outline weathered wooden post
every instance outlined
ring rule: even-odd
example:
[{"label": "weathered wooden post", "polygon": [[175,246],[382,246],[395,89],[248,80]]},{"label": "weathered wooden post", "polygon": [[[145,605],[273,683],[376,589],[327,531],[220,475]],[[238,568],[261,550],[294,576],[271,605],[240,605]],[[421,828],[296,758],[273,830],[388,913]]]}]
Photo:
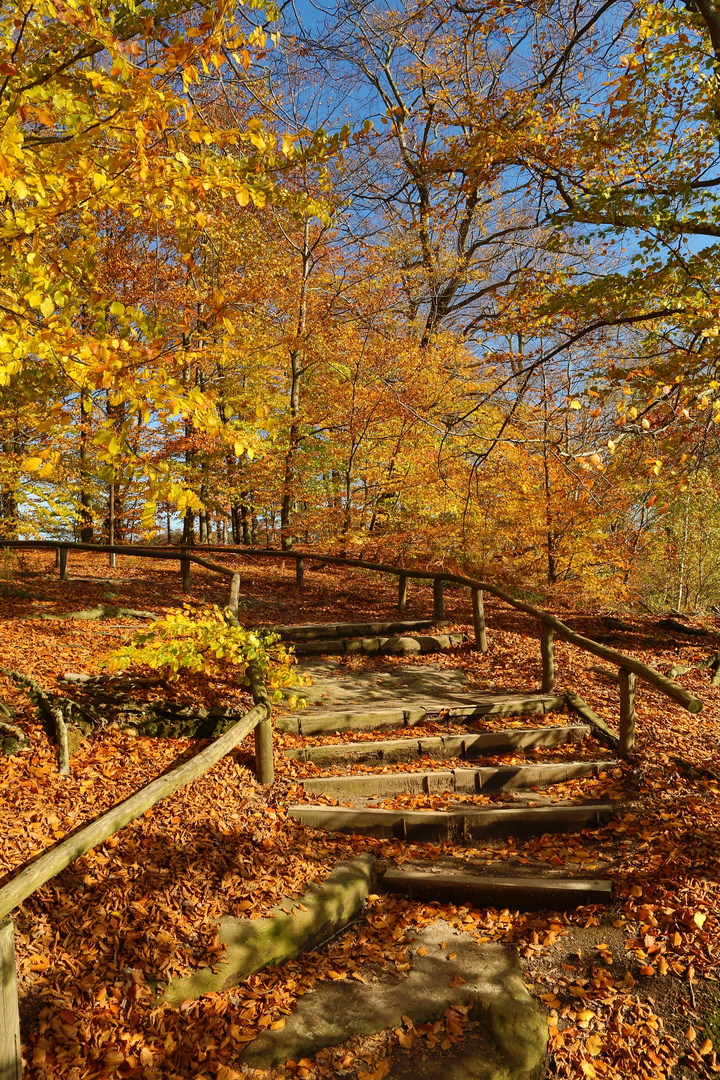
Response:
[{"label": "weathered wooden post", "polygon": [[58,547],[59,559],[59,576],[61,581],[67,581],[68,579],[67,567],[68,559],[68,549],[65,547]]},{"label": "weathered wooden post", "polygon": [[266,710],[266,717],[256,725],[254,732],[255,746],[256,779],[260,784],[269,785],[274,783],[274,757],[270,699],[257,661],[250,661],[248,665],[248,674],[254,703],[263,705]]},{"label": "weathered wooden post", "polygon": [[433,581],[433,592],[434,614],[434,618],[436,622],[442,620],[444,616],[443,587],[443,578],[437,576]]},{"label": "weathered wooden post", "polygon": [[407,575],[401,574],[398,579],[398,609],[403,610],[406,608],[407,600]]},{"label": "weathered wooden post", "polygon": [[19,1014],[16,975],[13,920],[8,918],[0,922],[0,1080],[22,1080],[22,1071]]},{"label": "weathered wooden post", "polygon": [[543,622],[541,628],[542,683],[542,689],[543,693],[548,693],[552,692],[554,685],[555,666],[554,663],[554,630]]},{"label": "weathered wooden post", "polygon": [[296,558],[296,584],[299,590],[304,588],[304,560],[301,558]]},{"label": "weathered wooden post", "polygon": [[190,580],[191,566],[189,558],[184,555],[181,559],[182,588],[184,593],[190,593]]},{"label": "weathered wooden post", "polygon": [[[110,483],[109,506],[109,543],[111,547],[115,544],[115,485],[114,481]],[[109,564],[110,568],[116,568],[116,557],[115,552],[109,552]]]},{"label": "weathered wooden post", "polygon": [[229,598],[227,607],[237,619],[239,607],[239,593],[241,578],[240,573],[234,573],[231,579]]},{"label": "weathered wooden post", "polygon": [[636,694],[635,685],[636,677],[634,673],[621,667],[619,671],[620,685],[620,741],[619,752],[621,757],[626,757],[633,753],[635,746],[635,698]]},{"label": "weathered wooden post", "polygon": [[484,614],[483,594],[481,590],[473,588],[472,593],[473,617],[476,650],[486,653],[488,648]]}]

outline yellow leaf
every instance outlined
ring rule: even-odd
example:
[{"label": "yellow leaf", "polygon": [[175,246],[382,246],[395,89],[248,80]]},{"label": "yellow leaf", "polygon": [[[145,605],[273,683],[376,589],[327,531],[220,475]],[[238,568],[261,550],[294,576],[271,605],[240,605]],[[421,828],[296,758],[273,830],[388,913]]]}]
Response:
[{"label": "yellow leaf", "polygon": [[23,470],[27,472],[35,472],[39,470],[43,463],[41,458],[37,457],[30,457],[23,462]]},{"label": "yellow leaf", "polygon": [[279,1030],[284,1027],[286,1022],[284,1016],[276,1021],[270,1024],[270,1030]]},{"label": "yellow leaf", "polygon": [[706,921],[707,915],[701,912],[696,912],[693,917],[693,920],[697,926],[701,929]]},{"label": "yellow leaf", "polygon": [[581,1063],[582,1070],[585,1076],[589,1078],[589,1080],[594,1080],[597,1075],[596,1071],[594,1067],[590,1062],[583,1060]]},{"label": "yellow leaf", "polygon": [[45,317],[50,317],[53,313],[55,309],[55,306],[51,297],[46,295],[39,307],[40,310]]},{"label": "yellow leaf", "polygon": [[582,406],[580,401],[576,399],[570,402],[569,408],[576,411],[581,410]]},{"label": "yellow leaf", "polygon": [[589,1054],[593,1057],[597,1056],[600,1052],[602,1048],[602,1041],[597,1034],[593,1034],[585,1041],[585,1048]]},{"label": "yellow leaf", "polygon": [[700,1047],[699,1046],[698,1052],[701,1056],[705,1056],[711,1053],[713,1046],[712,1040],[710,1038],[706,1038]]},{"label": "yellow leaf", "polygon": [[237,189],[236,196],[236,200],[239,206],[244,207],[248,205],[250,200],[249,192],[245,186],[243,186]]}]

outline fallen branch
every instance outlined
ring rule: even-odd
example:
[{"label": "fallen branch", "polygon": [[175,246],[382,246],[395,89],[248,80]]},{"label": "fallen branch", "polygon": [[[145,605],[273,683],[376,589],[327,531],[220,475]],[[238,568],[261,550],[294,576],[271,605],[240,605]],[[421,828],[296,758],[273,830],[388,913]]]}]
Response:
[{"label": "fallen branch", "polygon": [[[616,684],[619,684],[620,680],[618,673],[602,667],[598,665],[590,665],[587,670],[591,671],[608,679]],[[673,677],[671,674],[669,677]]]},{"label": "fallen branch", "polygon": [[620,737],[611,730],[608,726],[587,704],[579,695],[572,691],[564,692],[564,697],[569,707],[595,728],[603,739],[615,750],[619,749]]},{"label": "fallen branch", "polygon": [[68,775],[70,772],[70,756],[69,752],[67,727],[60,707],[53,707],[52,714],[55,728],[56,740],[59,748],[58,763],[58,771],[60,775]]},{"label": "fallen branch", "polygon": [[159,617],[151,612],[109,605],[98,604],[94,608],[62,614],[44,614],[40,617],[46,620],[61,621],[92,621],[107,618],[121,618],[119,617],[155,620]]},{"label": "fallen branch", "polygon": [[237,571],[207,559],[202,558],[196,555],[187,555],[186,558],[191,562],[224,576],[232,578]]},{"label": "fallen branch", "polygon": [[688,625],[685,625],[672,618],[665,618],[657,622],[657,626],[674,632],[692,636],[707,636],[708,630],[704,628],[693,627]]},{"label": "fallen branch", "polygon": [[712,672],[711,681],[711,685],[716,685],[720,684],[720,650],[714,656],[703,662],[698,666],[708,668]]},{"label": "fallen branch", "polygon": [[628,632],[633,632],[637,629],[632,625],[611,616],[603,616],[602,618],[604,623],[611,629]]},{"label": "fallen branch", "polygon": [[[77,703],[73,701],[54,694],[49,694],[32,678],[18,671],[2,668],[3,673],[27,690],[31,700],[37,709],[39,714],[47,720],[52,722],[59,751],[59,759],[58,763],[60,775],[66,775],[70,772],[67,721],[72,720],[72,711],[76,710],[84,715],[83,711]],[[67,718],[64,714],[65,709],[68,713]]]}]

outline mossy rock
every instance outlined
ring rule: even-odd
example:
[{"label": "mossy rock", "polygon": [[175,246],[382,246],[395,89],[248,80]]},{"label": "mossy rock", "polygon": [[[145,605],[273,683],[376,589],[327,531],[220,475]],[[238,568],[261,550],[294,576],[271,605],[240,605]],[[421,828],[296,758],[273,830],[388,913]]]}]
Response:
[{"label": "mossy rock", "polygon": [[139,720],[133,719],[132,725],[139,735],[148,737],[169,738],[197,738],[201,739],[216,738],[228,731],[238,720],[240,716],[230,716],[204,715],[171,717],[161,714],[153,714],[151,719]]},{"label": "mossy rock", "polygon": [[8,757],[13,756],[29,747],[29,742],[25,739],[20,739],[14,736],[6,736],[0,743],[0,751],[3,755]]}]

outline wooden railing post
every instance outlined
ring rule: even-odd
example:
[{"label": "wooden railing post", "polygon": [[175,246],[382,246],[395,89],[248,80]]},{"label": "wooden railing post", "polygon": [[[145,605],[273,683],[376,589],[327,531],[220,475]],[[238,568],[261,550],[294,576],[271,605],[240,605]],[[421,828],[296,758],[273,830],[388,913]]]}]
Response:
[{"label": "wooden railing post", "polygon": [[433,580],[433,591],[434,617],[435,621],[441,621],[444,617],[443,586],[443,580],[440,576]]},{"label": "wooden railing post", "polygon": [[[115,484],[111,481],[109,496],[109,543],[111,547],[115,542]],[[114,551],[109,552],[109,564],[110,568],[116,568],[116,555]]]},{"label": "wooden railing post", "polygon": [[483,592],[478,589],[472,589],[473,618],[476,650],[486,653],[488,648],[484,613]]},{"label": "wooden railing post", "polygon": [[271,712],[271,704],[262,673],[257,661],[250,661],[248,665],[248,675],[253,698],[255,704],[264,706],[266,713],[265,718],[256,725],[254,734],[255,746],[256,778],[258,783],[265,785],[274,784],[274,757]]},{"label": "wooden railing post", "polygon": [[189,558],[185,557],[181,557],[181,564],[182,586],[184,593],[190,593],[190,584],[191,564]]},{"label": "wooden railing post", "polygon": [[274,761],[273,746],[272,723],[269,717],[258,723],[255,729],[255,743],[256,777],[259,784],[270,785],[274,783]]},{"label": "wooden railing post", "polygon": [[59,558],[58,562],[59,568],[60,581],[67,581],[68,579],[67,567],[68,561],[68,551],[67,547],[58,547]]},{"label": "wooden railing post", "polygon": [[542,683],[542,692],[547,693],[552,692],[554,685],[555,666],[554,663],[554,630],[542,622],[541,627]]},{"label": "wooden railing post", "polygon": [[0,1080],[22,1080],[22,1071],[19,1014],[15,959],[14,932],[12,919],[8,918],[0,922]]},{"label": "wooden railing post", "polygon": [[398,609],[403,610],[406,608],[407,600],[407,575],[401,574],[398,579]]},{"label": "wooden railing post", "polygon": [[241,576],[240,573],[234,573],[231,580],[230,590],[228,604],[228,609],[237,619],[239,607],[239,592],[241,580]]},{"label": "wooden railing post", "polygon": [[620,741],[619,752],[621,757],[626,757],[634,752],[635,744],[635,673],[621,667],[619,671],[620,685]]},{"label": "wooden railing post", "polygon": [[301,558],[296,558],[296,584],[298,589],[304,589],[304,560]]}]

